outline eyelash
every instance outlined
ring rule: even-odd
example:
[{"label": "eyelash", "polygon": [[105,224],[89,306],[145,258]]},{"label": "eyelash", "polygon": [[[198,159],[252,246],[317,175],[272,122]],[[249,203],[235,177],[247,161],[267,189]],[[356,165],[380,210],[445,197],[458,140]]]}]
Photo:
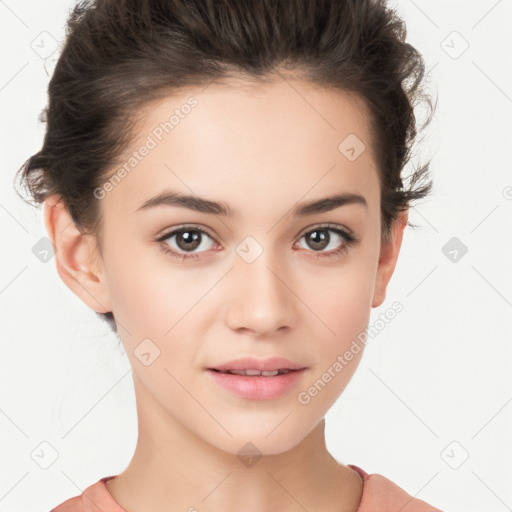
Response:
[{"label": "eyelash", "polygon": [[[299,240],[308,234],[318,230],[332,231],[341,236],[344,240],[343,245],[336,249],[325,253],[320,251],[311,251],[316,254],[312,258],[334,258],[348,253],[350,249],[358,240],[352,233],[331,224],[324,224],[315,227],[305,232],[300,236]],[[199,259],[198,254],[181,254],[169,248],[168,244],[165,244],[164,241],[178,234],[189,231],[196,231],[207,236],[216,242],[214,238],[206,231],[196,226],[189,225],[181,227],[173,230],[157,238],[154,242],[161,242],[163,250],[165,254],[182,261],[190,259]]]}]

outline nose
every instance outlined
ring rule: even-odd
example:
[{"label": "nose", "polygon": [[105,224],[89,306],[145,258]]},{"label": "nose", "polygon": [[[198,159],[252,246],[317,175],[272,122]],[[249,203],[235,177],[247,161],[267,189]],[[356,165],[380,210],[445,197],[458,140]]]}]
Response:
[{"label": "nose", "polygon": [[236,261],[230,277],[230,287],[227,317],[227,322],[230,328],[239,331],[245,331],[259,337],[269,336],[278,331],[284,332],[294,327],[297,317],[297,305],[298,299],[293,292],[293,287],[290,282],[289,274],[283,270],[283,265],[279,265],[275,258],[271,258],[270,251],[264,251],[255,261],[249,263],[240,258]]}]

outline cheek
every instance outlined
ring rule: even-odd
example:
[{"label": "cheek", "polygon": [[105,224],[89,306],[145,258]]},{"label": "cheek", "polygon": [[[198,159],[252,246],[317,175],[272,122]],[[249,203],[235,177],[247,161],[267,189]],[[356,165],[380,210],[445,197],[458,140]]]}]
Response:
[{"label": "cheek", "polygon": [[321,305],[329,325],[339,335],[347,332],[347,328],[353,326],[361,324],[367,316],[372,288],[372,284],[352,276],[341,281],[336,289],[332,289],[322,297],[317,297],[317,304]]},{"label": "cheek", "polygon": [[348,383],[356,370],[364,350],[364,335],[369,321],[373,291],[372,274],[364,262],[360,261],[356,264],[340,267],[335,276],[331,274],[325,282],[319,282],[317,277],[312,293],[308,295],[307,302],[318,317],[314,319],[318,327],[315,331],[317,362],[310,382],[320,381],[322,399],[317,402],[330,403],[335,401]]},{"label": "cheek", "polygon": [[190,328],[194,313],[193,304],[198,302],[198,293],[193,292],[192,278],[184,279],[183,273],[161,263],[155,264],[155,259],[134,252],[124,258],[120,243],[119,249],[112,250],[109,255],[108,280],[114,314],[116,318],[127,330],[120,328],[119,332],[134,373],[144,386],[157,401],[168,406],[169,397],[173,397],[173,402],[178,410],[185,407],[190,397],[185,394],[177,382],[183,382],[189,375],[193,358],[194,345],[186,342],[190,337]]},{"label": "cheek", "polygon": [[[134,337],[138,334],[149,335],[145,331],[151,326],[157,327],[155,320],[161,316],[160,308],[169,310],[170,304],[162,302],[156,279],[153,269],[140,263],[132,264],[127,260],[118,260],[118,264],[112,264],[111,270],[108,274],[108,280],[112,306],[115,317]],[[160,281],[160,287],[165,284]],[[173,296],[169,293],[168,298]]]},{"label": "cheek", "polygon": [[298,397],[300,402],[313,416],[324,415],[344,391],[357,369],[364,351],[365,345],[364,333],[368,324],[370,312],[371,286],[355,280],[351,282],[343,281],[343,287],[319,298],[315,304],[320,317],[325,324],[319,323],[319,327],[315,334],[316,363],[302,395]]},{"label": "cheek", "polygon": [[[128,256],[123,256],[122,243],[116,248],[112,248],[108,256],[107,276],[114,316],[126,330],[120,327],[119,332],[132,366],[139,374],[142,370],[141,379],[147,378],[154,372],[166,368],[181,380],[186,377],[198,348],[194,340],[199,338],[195,334],[209,306],[208,297],[203,297],[219,278],[214,275],[204,279],[189,270],[179,269],[165,261],[164,255],[155,259],[154,252],[148,250],[132,253]],[[136,358],[138,353],[147,349],[151,353],[155,352],[159,356],[145,369]],[[169,389],[168,374],[163,383],[165,389]]]},{"label": "cheek", "polygon": [[335,347],[348,341],[366,327],[369,317],[374,285],[373,275],[363,261],[356,264],[342,266],[337,269],[324,274],[312,277],[311,282],[302,287],[302,296],[305,297],[304,301],[311,309],[310,315],[315,314],[318,318],[318,338]]},{"label": "cheek", "polygon": [[[116,319],[129,331],[131,336],[140,337],[155,335],[160,338],[185,314],[187,305],[193,298],[192,279],[187,279],[182,270],[177,269],[166,263],[164,254],[158,255],[158,247],[145,247],[128,249],[127,241],[119,238],[116,244],[105,249],[106,270],[108,285],[112,306]],[[186,296],[191,296],[189,301]]]}]

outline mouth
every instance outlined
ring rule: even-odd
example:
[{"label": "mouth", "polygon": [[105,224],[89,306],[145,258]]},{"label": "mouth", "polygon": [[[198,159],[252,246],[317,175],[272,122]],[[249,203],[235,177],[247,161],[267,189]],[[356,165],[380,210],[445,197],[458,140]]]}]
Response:
[{"label": "mouth", "polygon": [[235,375],[250,376],[260,376],[271,377],[295,371],[306,369],[306,366],[296,363],[284,358],[275,357],[264,360],[259,360],[252,357],[230,361],[207,369],[213,371],[221,373],[230,373]]},{"label": "mouth", "polygon": [[236,375],[243,376],[253,377],[258,376],[269,377],[273,377],[291,372],[295,372],[300,370],[284,369],[278,369],[270,371],[261,371],[256,369],[236,370],[220,370],[213,368],[209,368],[208,370],[214,371],[219,373]]},{"label": "mouth", "polygon": [[206,368],[207,372],[215,382],[232,393],[247,399],[260,400],[274,399],[288,394],[298,385],[307,367],[282,358],[275,358],[259,361],[253,358],[247,358],[233,361],[214,367]]}]

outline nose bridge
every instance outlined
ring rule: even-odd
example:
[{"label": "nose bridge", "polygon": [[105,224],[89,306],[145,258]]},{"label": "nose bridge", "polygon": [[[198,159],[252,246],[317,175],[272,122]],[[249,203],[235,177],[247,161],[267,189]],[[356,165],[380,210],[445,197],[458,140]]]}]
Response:
[{"label": "nose bridge", "polygon": [[290,327],[293,321],[295,308],[294,295],[290,290],[284,270],[285,266],[270,245],[265,246],[253,237],[248,236],[237,246],[233,272],[233,286],[229,308],[230,327],[238,329],[243,328],[260,333],[268,333],[284,327]]}]

